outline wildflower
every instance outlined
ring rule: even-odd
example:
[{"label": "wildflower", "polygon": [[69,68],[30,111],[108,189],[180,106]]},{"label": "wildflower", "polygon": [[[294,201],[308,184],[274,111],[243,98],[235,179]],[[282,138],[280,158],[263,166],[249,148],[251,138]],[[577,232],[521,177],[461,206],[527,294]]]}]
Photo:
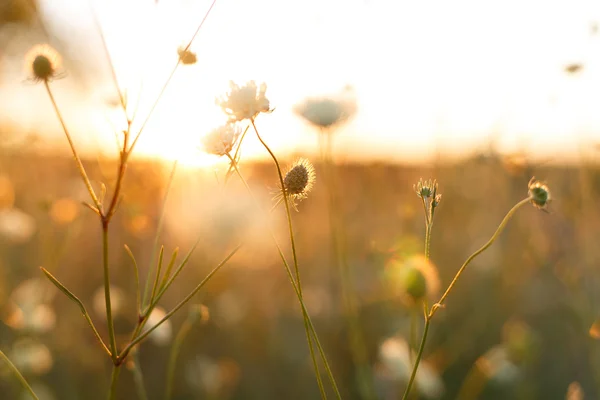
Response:
[{"label": "wildflower", "polygon": [[547,185],[537,180],[533,177],[530,181],[528,185],[528,194],[532,204],[539,209],[545,209],[550,201],[551,201],[551,197],[549,189]]},{"label": "wildflower", "polygon": [[270,104],[265,95],[266,91],[266,84],[262,83],[259,88],[254,81],[250,81],[245,85],[241,87],[232,81],[230,81],[230,91],[225,97],[215,99],[216,104],[222,108],[224,112],[228,115],[231,122],[241,121],[245,119],[254,119],[260,112],[270,112]]},{"label": "wildflower", "polygon": [[197,55],[186,48],[179,47],[177,52],[178,52],[179,59],[182,64],[187,65],[191,65],[196,63],[197,61]]},{"label": "wildflower", "polygon": [[419,198],[427,199],[433,196],[437,191],[438,185],[436,180],[431,180],[423,181],[421,177],[416,185],[412,185],[417,194]]},{"label": "wildflower", "polygon": [[241,128],[231,122],[214,129],[202,138],[202,142],[204,149],[207,153],[219,156],[222,156],[230,153],[241,134]]},{"label": "wildflower", "polygon": [[322,128],[327,128],[345,122],[354,115],[356,108],[355,104],[350,101],[342,99],[326,98],[309,98],[295,107],[294,111],[299,115],[315,126]]},{"label": "wildflower", "polygon": [[48,45],[36,45],[28,52],[25,58],[26,60],[26,68],[32,80],[38,82],[47,82],[57,77],[57,71],[61,62],[59,53]]},{"label": "wildflower", "polygon": [[416,255],[403,260],[393,260],[388,264],[387,269],[394,292],[400,292],[405,302],[410,305],[420,304],[423,300],[428,299],[433,300],[438,294],[440,287],[440,282],[436,268],[428,259],[421,255]]},{"label": "wildflower", "polygon": [[[282,192],[285,191],[288,199],[293,208],[297,211],[296,202],[306,198],[308,193],[313,187],[315,179],[315,173],[314,168],[310,161],[304,158],[301,158],[294,162],[286,174],[283,180],[283,187]],[[283,194],[281,192],[278,196],[280,201]]]}]

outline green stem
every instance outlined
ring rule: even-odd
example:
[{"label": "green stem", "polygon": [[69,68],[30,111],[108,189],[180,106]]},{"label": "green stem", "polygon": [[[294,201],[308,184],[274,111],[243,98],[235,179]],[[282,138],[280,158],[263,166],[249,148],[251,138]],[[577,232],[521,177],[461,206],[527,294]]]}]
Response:
[{"label": "green stem", "polygon": [[[299,289],[297,295],[299,301],[301,304],[306,335],[312,362],[319,388],[322,398],[326,398],[326,393],[321,378],[311,338],[311,331],[308,319],[309,318],[303,303],[303,298]],[[234,158],[233,159],[228,153],[227,155],[231,162],[232,167],[246,188],[258,208],[264,213],[264,209],[260,206],[247,182],[241,173]],[[270,224],[269,223],[269,228],[272,238],[281,254],[283,254],[280,249]],[[312,331],[312,335],[316,337],[317,335],[313,327]],[[284,190],[282,190],[283,198],[286,203],[285,195],[286,195]],[[292,281],[295,286],[295,282],[292,277]],[[287,263],[284,258],[284,263]]]},{"label": "green stem", "polygon": [[146,301],[147,303],[150,287],[150,277],[152,274],[154,266],[155,255],[157,251],[160,236],[163,227],[167,201],[178,165],[178,161],[175,161],[171,170],[160,209],[160,215],[154,239],[148,271],[141,304],[141,309],[146,308]]},{"label": "green stem", "polygon": [[0,350],[0,358],[2,358],[18,380],[21,384],[27,391],[34,400],[39,400],[39,399],[31,387],[16,367],[5,354],[5,353]]},{"label": "green stem", "polygon": [[427,223],[426,230],[425,249],[425,257],[428,261],[430,257],[431,233],[432,229],[432,223]]},{"label": "green stem", "polygon": [[425,320],[425,326],[421,343],[409,382],[403,397],[403,400],[407,399],[409,393],[415,377],[422,355],[427,336],[428,331],[431,320],[437,311],[443,304],[448,295],[451,291],[469,263],[476,257],[488,248],[490,247],[504,229],[508,222],[519,208],[531,201],[531,197],[528,197],[515,204],[507,213],[490,239],[483,246],[468,257],[459,270],[445,292],[437,303],[432,306],[428,313],[427,310],[427,306],[424,304]]},{"label": "green stem", "polygon": [[51,91],[47,80],[44,84],[52,104],[60,122],[69,144],[74,159],[76,163],[81,176],[88,191],[98,211],[101,211],[102,206],[100,201],[96,195],[94,190],[88,177],[82,162],[78,155],[73,142],[70,134],[67,128],[61,113],[60,112],[57,104]]},{"label": "green stem", "polygon": [[425,322],[423,334],[417,355],[413,368],[412,372],[407,385],[406,389],[402,398],[402,400],[407,400],[413,383],[415,379],[419,364],[422,357],[429,329],[431,318],[429,317],[425,319]]},{"label": "green stem", "polygon": [[414,358],[413,350],[416,350],[417,334],[417,310],[416,306],[411,308],[410,312],[411,314],[410,324],[409,347],[409,360],[412,366],[413,364],[413,356]]},{"label": "green stem", "polygon": [[194,288],[190,294],[189,294],[155,325],[137,336],[125,347],[119,356],[119,361],[122,362],[126,357],[135,345],[143,340],[157,328],[170,318],[194,296],[214,275],[222,266],[226,264],[233,255],[243,246],[240,244],[230,252],[228,256],[222,261],[207,275],[203,281]]},{"label": "green stem", "polygon": [[79,306],[80,310],[97,339],[107,354],[111,357],[111,352],[106,345],[102,339],[100,335],[92,321],[84,305],[80,299],[76,296],[59,281],[48,271],[44,267],[39,267],[42,271],[50,281],[70,299],[74,302]]},{"label": "green stem", "polygon": [[522,200],[512,207],[506,215],[491,238],[479,249],[469,256],[463,264],[442,296],[438,302],[434,304],[429,313],[431,318],[443,304],[446,298],[453,288],[461,275],[470,262],[489,247],[490,247],[504,229],[506,225],[518,209],[524,205],[529,203],[531,199],[529,197]]},{"label": "green stem", "polygon": [[148,396],[144,384],[143,372],[142,372],[139,360],[138,352],[136,351],[133,355],[133,361],[127,364],[131,369],[137,394],[139,400],[148,400]]},{"label": "green stem", "polygon": [[116,398],[116,391],[119,373],[120,373],[120,365],[114,365],[113,363],[113,368],[112,370],[110,387],[108,396],[108,400],[115,400]]},{"label": "green stem", "polygon": [[182,344],[184,340],[190,331],[192,326],[189,316],[183,323],[178,333],[173,342],[169,356],[167,367],[167,374],[165,396],[165,400],[170,400],[172,397],[173,385],[176,367],[176,363],[180,350]]},{"label": "green stem", "polygon": [[316,344],[324,364],[327,373],[338,400],[341,400],[341,396],[332,372],[328,362],[322,346],[318,337],[314,326],[303,301],[302,301],[291,270],[279,245],[276,243],[278,251],[284,265],[290,281],[293,287],[295,292],[299,299],[303,312],[306,316]]},{"label": "green stem", "polygon": [[111,353],[113,362],[117,364],[118,357],[115,332],[114,329],[114,324],[112,312],[110,285],[110,281],[108,244],[108,224],[103,221],[102,228],[103,254],[103,272],[105,296],[105,302],[107,319],[107,323],[109,334],[109,340]]},{"label": "green stem", "polygon": [[[298,295],[301,300],[303,299],[302,287],[294,235],[290,207],[286,191],[285,188],[283,174],[279,163],[275,155],[264,141],[260,135],[253,119],[251,119],[252,125],[259,140],[268,152],[275,163],[280,183],[281,190],[286,212],[294,265],[295,277],[298,289]],[[315,371],[315,374],[321,395],[324,400],[327,396],[322,383],[314,351],[308,323],[306,316],[303,316],[304,318],[305,331],[310,353]]]}]

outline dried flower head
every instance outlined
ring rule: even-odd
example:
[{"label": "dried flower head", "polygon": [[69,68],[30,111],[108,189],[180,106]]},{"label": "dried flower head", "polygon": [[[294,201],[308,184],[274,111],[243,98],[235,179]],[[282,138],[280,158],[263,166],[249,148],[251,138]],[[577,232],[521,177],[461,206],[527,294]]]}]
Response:
[{"label": "dried flower head", "polygon": [[295,107],[294,111],[299,115],[315,126],[322,128],[328,128],[332,126],[337,125],[346,121],[353,116],[356,110],[356,106],[354,102],[349,100],[329,98],[309,98]]},{"label": "dried flower head", "polygon": [[276,197],[280,202],[283,196],[283,192],[284,190],[291,206],[297,211],[296,202],[306,198],[308,193],[313,187],[315,179],[315,173],[314,168],[310,161],[304,158],[301,158],[294,162],[286,174],[283,180],[284,187],[278,194]]},{"label": "dried flower head", "polygon": [[241,133],[241,128],[233,123],[228,123],[214,129],[202,138],[202,143],[205,151],[210,154],[222,156],[230,153]]},{"label": "dried flower head", "polygon": [[541,209],[545,209],[551,200],[551,195],[548,186],[544,183],[534,179],[536,178],[532,177],[528,185],[528,194],[532,204],[537,208]]},{"label": "dried flower head", "polygon": [[197,57],[195,53],[190,51],[191,50],[181,47],[179,48],[178,49],[178,55],[181,63],[185,65],[191,65],[196,63],[197,61]]},{"label": "dried flower head", "polygon": [[26,62],[25,66],[29,76],[33,81],[40,82],[47,82],[57,77],[57,71],[60,66],[61,60],[60,56],[57,51],[48,45],[44,44],[45,45],[37,45],[30,49],[25,58]]},{"label": "dried flower head", "polygon": [[224,112],[228,115],[231,122],[241,121],[245,119],[254,119],[260,112],[270,112],[270,104],[265,95],[267,87],[265,83],[262,83],[259,88],[254,81],[250,81],[243,86],[238,85],[230,80],[230,90],[225,96],[216,99],[216,104],[222,108]]}]

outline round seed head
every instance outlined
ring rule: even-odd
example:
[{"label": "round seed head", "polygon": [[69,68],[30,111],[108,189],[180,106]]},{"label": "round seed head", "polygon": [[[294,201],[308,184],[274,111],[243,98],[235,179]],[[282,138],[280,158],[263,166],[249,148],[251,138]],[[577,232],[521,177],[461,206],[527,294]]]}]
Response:
[{"label": "round seed head", "polygon": [[539,181],[532,178],[528,185],[528,194],[533,205],[537,208],[542,209],[546,208],[548,204],[551,200],[551,195],[548,186],[544,183]]},{"label": "round seed head", "polygon": [[28,53],[26,57],[26,69],[33,80],[46,82],[56,77],[58,69],[60,65],[60,56],[55,50],[48,45],[35,45]]},{"label": "round seed head", "polygon": [[315,173],[312,164],[306,159],[300,159],[295,162],[285,176],[284,181],[284,187],[288,195],[297,196],[303,195],[305,196],[307,192],[311,190],[313,184],[315,179]]}]

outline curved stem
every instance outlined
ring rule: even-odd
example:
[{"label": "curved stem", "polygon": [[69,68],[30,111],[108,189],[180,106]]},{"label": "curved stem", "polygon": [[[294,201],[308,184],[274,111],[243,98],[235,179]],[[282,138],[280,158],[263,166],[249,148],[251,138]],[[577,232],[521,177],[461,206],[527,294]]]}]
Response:
[{"label": "curved stem", "polygon": [[491,238],[483,246],[468,257],[461,267],[444,293],[438,302],[433,305],[429,313],[430,318],[434,315],[438,308],[440,308],[448,295],[469,263],[476,257],[488,248],[496,240],[516,211],[522,206],[530,202],[531,199],[529,197],[522,200],[513,206],[506,215]]},{"label": "curved stem", "polygon": [[[304,304],[302,295],[299,289],[296,289],[298,299],[301,304],[304,322],[305,330],[314,371],[322,398],[327,398],[321,378],[311,338],[311,332],[316,339],[317,333],[312,326],[312,331],[308,319],[309,317]],[[256,199],[252,191],[247,182],[241,173],[234,158],[233,159],[228,153],[227,156],[230,160],[232,167],[246,188],[256,205],[262,212],[266,214],[264,210]],[[283,258],[283,256],[283,254],[278,244],[270,224],[269,225],[269,230],[273,240]],[[293,279],[293,275],[291,275],[292,282],[295,287],[295,282]],[[284,264],[288,266],[284,257]],[[326,358],[322,362],[327,363]],[[334,381],[332,375],[329,377]],[[324,354],[321,349],[322,357]],[[286,193],[282,193],[284,197]]]},{"label": "curved stem", "polygon": [[27,391],[34,400],[39,400],[39,399],[31,387],[16,367],[4,353],[0,349],[0,357],[4,360],[6,364],[21,384]]},{"label": "curved stem", "polygon": [[78,155],[73,142],[70,134],[67,128],[61,113],[60,112],[57,104],[51,91],[47,80],[44,83],[45,87],[55,111],[60,122],[69,144],[74,159],[76,163],[81,176],[88,191],[97,209],[97,210],[101,211],[102,206],[100,200],[96,195],[81,160]]},{"label": "curved stem", "polygon": [[412,385],[415,378],[422,355],[426,340],[431,320],[437,311],[442,305],[468,264],[476,257],[488,248],[498,237],[505,227],[508,222],[520,207],[530,202],[531,198],[528,197],[515,204],[507,213],[490,239],[479,249],[469,256],[463,264],[446,290],[438,302],[431,307],[431,311],[427,312],[427,305],[424,304],[425,322],[425,326],[418,354],[405,392],[403,398],[403,400],[407,399]]}]

